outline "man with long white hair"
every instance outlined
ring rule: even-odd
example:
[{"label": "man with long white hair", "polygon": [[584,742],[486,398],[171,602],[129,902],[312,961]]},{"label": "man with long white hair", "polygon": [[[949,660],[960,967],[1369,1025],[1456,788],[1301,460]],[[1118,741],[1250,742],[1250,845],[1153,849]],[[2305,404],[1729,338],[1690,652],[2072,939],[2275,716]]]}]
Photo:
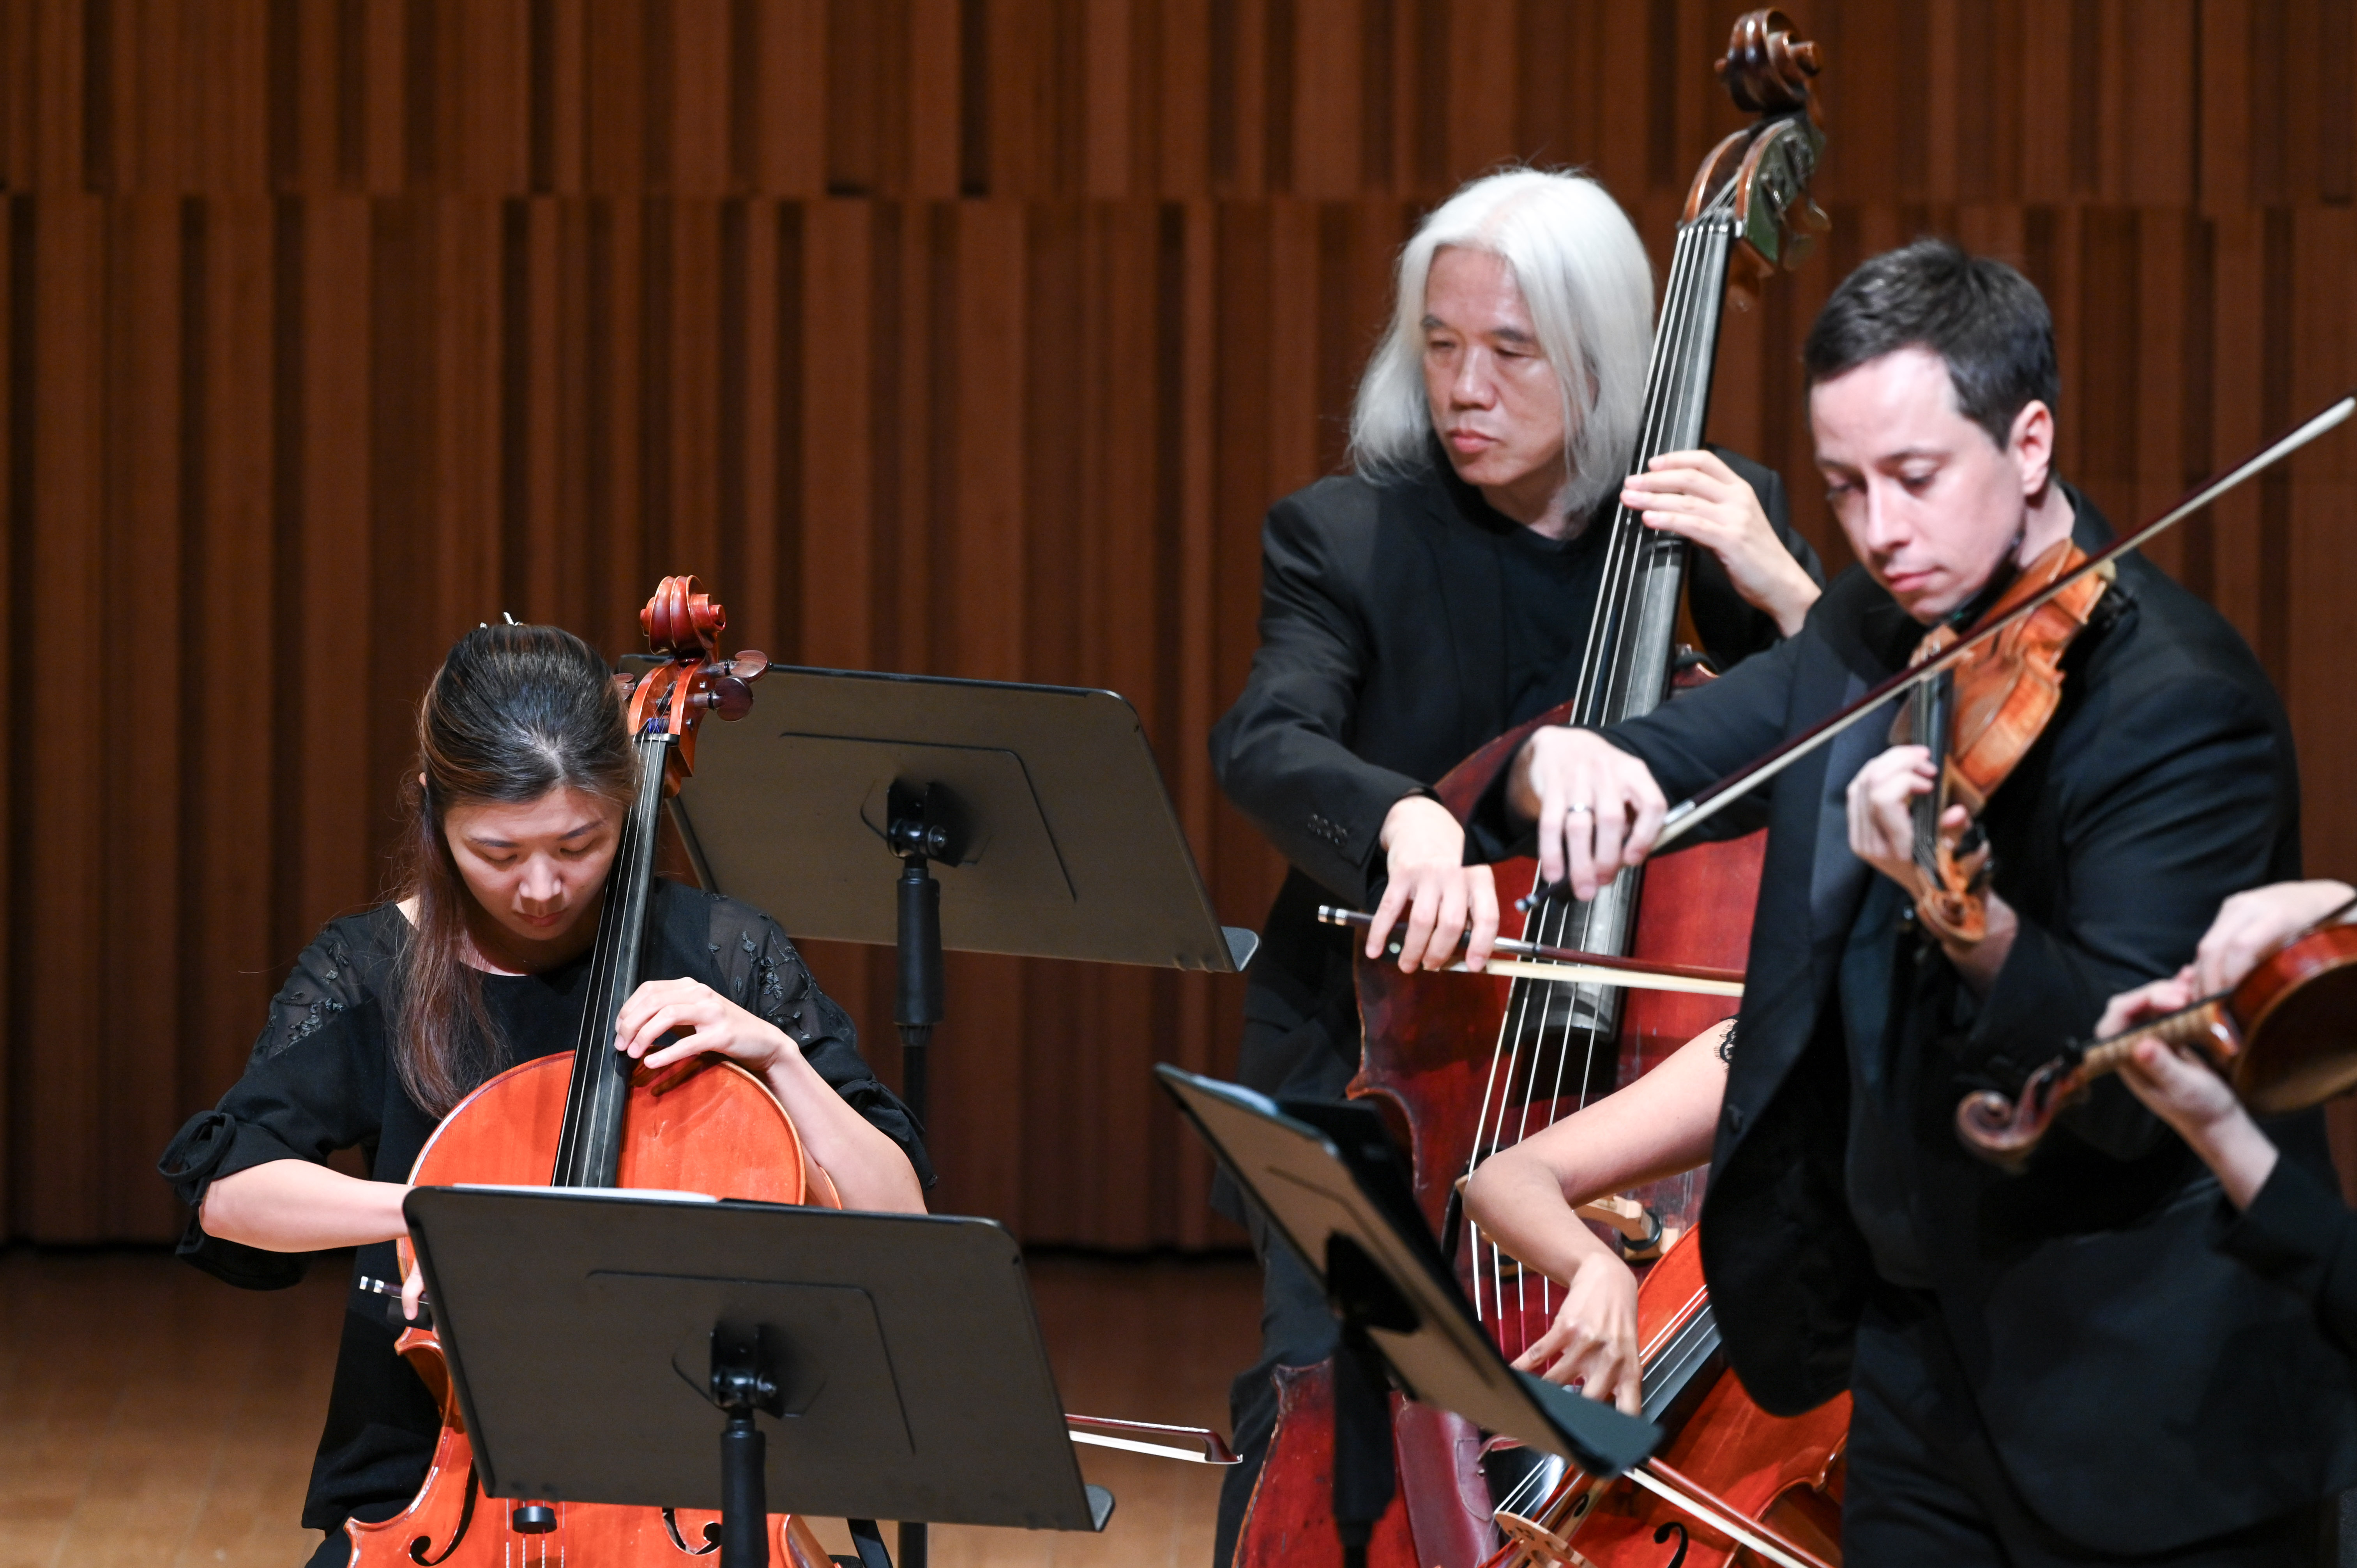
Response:
[{"label": "man with long white hair", "polygon": [[[1639,238],[1613,199],[1589,177],[1517,168],[1469,183],[1427,218],[1400,254],[1394,316],[1360,383],[1351,424],[1354,474],[1326,478],[1275,504],[1265,521],[1262,641],[1245,691],[1210,739],[1222,786],[1292,863],[1252,971],[1239,1074],[1250,1087],[1291,1096],[1339,1098],[1357,1063],[1360,1039],[1348,938],[1314,921],[1320,901],[1377,902],[1365,954],[1375,957],[1398,924],[1404,971],[1437,967],[1484,959],[1497,931],[1497,900],[1489,867],[1466,865],[1466,833],[1430,787],[1478,746],[1570,697],[1602,579],[1613,500],[1695,545],[1687,605],[1708,655],[1724,667],[1796,632],[1823,580],[1813,553],[1789,528],[1782,484],[1767,468],[1706,449],[1663,455],[1631,478],[1653,315],[1651,270]],[[1275,1421],[1275,1367],[1310,1365],[1331,1352],[1333,1324],[1308,1275],[1254,1228],[1267,1272],[1262,1359],[1231,1392],[1237,1446],[1246,1461],[1227,1474],[1217,1559],[1228,1563]]]}]

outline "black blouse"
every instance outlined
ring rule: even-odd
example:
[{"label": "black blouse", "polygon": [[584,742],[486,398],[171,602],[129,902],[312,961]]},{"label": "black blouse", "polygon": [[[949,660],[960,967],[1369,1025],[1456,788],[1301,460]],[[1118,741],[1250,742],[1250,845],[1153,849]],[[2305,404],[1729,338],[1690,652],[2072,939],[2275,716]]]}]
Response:
[{"label": "black blouse", "polygon": [[2264,1276],[2296,1293],[2309,1303],[2322,1331],[2346,1352],[2357,1357],[2357,1218],[2321,1176],[2298,1160],[2280,1157],[2246,1210],[2236,1216],[2222,1197],[2222,1248]]},{"label": "black blouse", "polygon": [[[253,1047],[244,1075],[214,1109],[192,1118],[164,1154],[158,1168],[193,1209],[211,1181],[276,1159],[322,1159],[356,1146],[373,1179],[404,1182],[438,1119],[408,1097],[392,1061],[386,1003],[411,927],[394,905],[330,922],[297,961]],[[746,905],[658,879],[649,904],[646,978],[695,978],[792,1036],[813,1069],[857,1112],[902,1147],[926,1187],[934,1179],[918,1129],[907,1108],[875,1078],[857,1050],[852,1019],[820,990],[786,935],[768,916]],[[398,1303],[358,1289],[359,1278],[398,1279],[393,1242],[358,1248],[330,1402],[302,1519],[306,1527],[333,1531],[349,1517],[386,1518],[408,1503],[423,1481],[439,1429],[439,1415],[421,1380],[393,1351],[399,1330]],[[483,978],[486,1003],[502,1039],[486,1076],[529,1058],[573,1049],[586,1003],[587,955],[549,972]],[[206,1235],[192,1216],[178,1251],[195,1265],[247,1288],[278,1288],[301,1278],[305,1256],[268,1252]]]}]

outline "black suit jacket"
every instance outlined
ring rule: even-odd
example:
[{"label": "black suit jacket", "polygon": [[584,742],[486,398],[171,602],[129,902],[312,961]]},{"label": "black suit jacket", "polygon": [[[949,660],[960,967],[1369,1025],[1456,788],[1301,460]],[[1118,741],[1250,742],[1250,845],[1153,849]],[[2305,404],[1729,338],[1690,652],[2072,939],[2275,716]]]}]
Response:
[{"label": "black suit jacket", "polygon": [[[1320,900],[1369,904],[1383,870],[1377,840],[1388,810],[1404,796],[1421,793],[1510,724],[1502,615],[1508,523],[1457,478],[1436,444],[1426,469],[1395,481],[1331,477],[1275,502],[1265,521],[1262,638],[1245,689],[1209,737],[1214,770],[1227,795],[1268,837],[1294,867],[1268,917],[1247,1005],[1254,1022],[1277,1034],[1350,1002],[1348,938],[1313,920]],[[1774,621],[1741,600],[1715,556],[1692,551],[1688,606],[1707,650],[1724,667],[1777,641]],[[1816,580],[1824,576],[1813,549],[1791,529],[1785,489],[1774,472],[1723,448],[1712,448],[1752,486],[1779,537]],[[1265,1063],[1249,1048],[1240,1076],[1261,1090],[1275,1091],[1308,1046]],[[1356,1057],[1356,1030],[1329,1028],[1330,1055]]]},{"label": "black suit jacket", "polygon": [[[2137,555],[2126,557],[2097,625],[2069,650],[2061,709],[1983,816],[1995,850],[1995,889],[2020,916],[2019,934],[1987,997],[1974,1001],[1939,954],[1901,937],[1921,982],[1893,1015],[1921,1087],[1906,1144],[1912,1223],[1929,1255],[1941,1316],[1995,1448],[2021,1494],[2052,1527],[2093,1548],[2152,1552],[2275,1516],[2357,1479],[2357,1420],[2347,1364],[2298,1294],[2261,1277],[2215,1247],[2217,1185],[2190,1153],[2113,1080],[2050,1134],[2026,1175],[2007,1177],[1962,1150],[1952,1127],[1956,1099],[1985,1083],[2013,1090],[2025,1072],[2092,1027],[2107,996],[2183,964],[2226,895],[2298,874],[2298,795],[2292,741],[2281,707],[2249,649],[2221,617]],[[1765,1408],[1794,1413],[1846,1388],[1857,1322],[1877,1274],[1844,1187],[1850,1081],[1836,972],[1871,873],[1846,847],[1846,783],[1888,744],[1888,724],[1869,718],[1709,825],[1721,834],[1770,827],[1738,1028],[1704,1212],[1704,1260],[1730,1362]],[[1672,801],[1688,797],[1842,705],[1903,661],[1921,631],[1860,569],[1837,578],[1796,638],[1608,736],[1646,761]],[[2319,1115],[2309,1112],[2273,1126],[2287,1159],[2328,1170]],[[2102,520],[2074,493],[2083,547],[2109,537]]]}]

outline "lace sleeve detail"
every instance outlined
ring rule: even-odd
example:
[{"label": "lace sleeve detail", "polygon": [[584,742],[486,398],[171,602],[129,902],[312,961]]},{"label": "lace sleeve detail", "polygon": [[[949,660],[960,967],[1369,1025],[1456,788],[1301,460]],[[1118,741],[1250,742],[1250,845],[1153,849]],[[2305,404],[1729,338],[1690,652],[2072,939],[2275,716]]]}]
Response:
[{"label": "lace sleeve detail", "polygon": [[[351,935],[340,921],[328,927],[298,958],[285,984],[272,1001],[267,1017],[249,1056],[249,1066],[270,1061],[313,1035],[340,1015],[370,999],[372,988],[364,973],[364,955],[356,948]],[[365,962],[368,971],[382,967],[379,962]],[[366,953],[365,960],[377,960],[381,955]]]},{"label": "lace sleeve detail", "polygon": [[858,1050],[856,1028],[849,1015],[819,987],[798,951],[776,922],[757,909],[726,897],[713,901],[709,944],[719,988],[734,1002],[779,1027],[798,1044],[805,1058],[849,1105],[903,1148],[923,1186],[930,1188],[936,1179],[923,1144],[921,1131],[907,1106],[877,1079]]}]

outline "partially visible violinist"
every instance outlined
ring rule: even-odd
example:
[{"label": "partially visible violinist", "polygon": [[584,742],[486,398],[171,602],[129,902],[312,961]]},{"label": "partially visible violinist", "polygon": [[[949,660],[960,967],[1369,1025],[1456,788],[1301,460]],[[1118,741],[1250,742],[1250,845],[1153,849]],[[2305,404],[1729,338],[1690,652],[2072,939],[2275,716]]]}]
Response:
[{"label": "partially visible violinist", "polygon": [[[1497,895],[1487,866],[1469,865],[1464,832],[1430,787],[1478,746],[1571,696],[1600,583],[1612,503],[1623,497],[1650,524],[1696,543],[1688,607],[1708,654],[1729,667],[1798,628],[1822,580],[1813,552],[1790,530],[1782,485],[1770,471],[1721,450],[1667,453],[1627,485],[1652,330],[1652,274],[1635,230],[1600,185],[1581,176],[1513,170],[1470,183],[1425,220],[1398,259],[1394,314],[1361,380],[1351,423],[1352,475],[1327,478],[1275,504],[1265,523],[1261,642],[1244,691],[1210,738],[1222,787],[1292,863],[1251,972],[1239,1078],[1266,1093],[1339,1098],[1359,1061],[1360,1034],[1349,937],[1315,920],[1319,902],[1356,903],[1377,912],[1365,951],[1379,955],[1395,923],[1404,930],[1403,969],[1444,967],[1469,931],[1477,968],[1497,931]],[[1257,1240],[1268,1271],[1262,1361],[1233,1385],[1234,1444],[1245,1460],[1224,1479],[1217,1561],[1227,1563],[1277,1413],[1271,1369],[1316,1363],[1331,1352],[1333,1326],[1320,1294],[1290,1258]]]},{"label": "partially visible violinist", "polygon": [[[2329,1176],[2304,1161],[2285,1159],[2280,1147],[2213,1069],[2185,1049],[2151,1038],[2138,1043],[2119,1073],[2130,1092],[2178,1133],[2217,1177],[2220,1249],[2256,1273],[2310,1303],[2323,1329],[2346,1351],[2357,1353],[2357,1221]],[[2095,1031],[2099,1038],[2234,988],[2271,950],[2346,908],[2353,893],[2348,884],[2330,879],[2273,885],[2228,898],[2190,961],[2176,973],[2112,998]]]},{"label": "partially visible violinist", "polygon": [[[400,896],[372,910],[332,920],[301,955],[269,1011],[242,1076],[214,1109],[192,1118],[164,1155],[160,1168],[196,1212],[179,1250],[189,1261],[233,1283],[263,1289],[294,1283],[310,1251],[357,1248],[337,1369],[301,1521],[326,1533],[313,1563],[350,1561],[344,1521],[386,1520],[406,1508],[425,1479],[443,1422],[437,1402],[396,1349],[385,1302],[358,1283],[402,1279],[394,1260],[409,1174],[437,1122],[477,1085],[520,1061],[573,1050],[585,1009],[601,898],[639,776],[620,697],[604,661],[583,640],[556,627],[480,627],[454,645],[421,702]],[[920,1213],[930,1166],[912,1118],[860,1058],[852,1021],[817,985],[789,939],[764,913],[742,904],[657,878],[648,901],[645,979],[624,1005],[614,1047],[658,1070],[709,1051],[757,1075],[791,1116],[805,1146],[849,1208]],[[329,1155],[357,1148],[370,1174],[364,1180],[329,1167]],[[420,1276],[410,1272],[402,1311],[415,1316]]]},{"label": "partially visible violinist", "polygon": [[[2182,965],[2228,893],[2298,873],[2298,774],[2286,714],[2251,650],[2217,612],[2131,553],[2061,654],[2060,703],[1975,818],[1954,806],[1935,825],[1954,850],[1972,833],[1987,854],[1982,930],[1920,918],[1918,798],[1935,787],[1932,755],[1869,720],[1779,776],[1707,831],[1770,832],[1728,1069],[1685,1075],[1692,1097],[1663,1118],[1664,1144],[1712,1125],[1701,1240],[1712,1299],[1729,1361],[1761,1406],[1786,1413],[1853,1394],[1842,1550],[1854,1563],[2265,1563],[2307,1560],[2318,1500],[2357,1478],[2357,1413],[2347,1360],[2299,1300],[2216,1250],[2210,1173],[2124,1086],[2105,1083],[2063,1116],[2024,1175],[2007,1176],[1964,1150],[1953,1128],[1959,1097],[1980,1087],[2017,1090],[2024,1074],[2091,1030],[2110,995]],[[1585,896],[1650,850],[1669,799],[1691,797],[1908,663],[1931,632],[1971,620],[2050,552],[2101,547],[2109,526],[2054,469],[2060,385],[2050,313],[2035,287],[2008,266],[1928,240],[1867,262],[1829,297],[1803,347],[1816,462],[1858,565],[1834,581],[1794,638],[1651,714],[1599,733],[1543,728],[1499,772],[1475,836],[1498,854],[1535,838],[1543,870]],[[1523,1179],[1476,1185],[1468,1205],[1498,1234],[1577,1224],[1547,1181],[1596,1174],[1566,1151],[1595,1106],[1513,1151]],[[2319,1115],[2276,1123],[2282,1157],[2320,1176],[2329,1168]],[[1611,1156],[1635,1165],[1678,1151],[1637,1145]]]}]

